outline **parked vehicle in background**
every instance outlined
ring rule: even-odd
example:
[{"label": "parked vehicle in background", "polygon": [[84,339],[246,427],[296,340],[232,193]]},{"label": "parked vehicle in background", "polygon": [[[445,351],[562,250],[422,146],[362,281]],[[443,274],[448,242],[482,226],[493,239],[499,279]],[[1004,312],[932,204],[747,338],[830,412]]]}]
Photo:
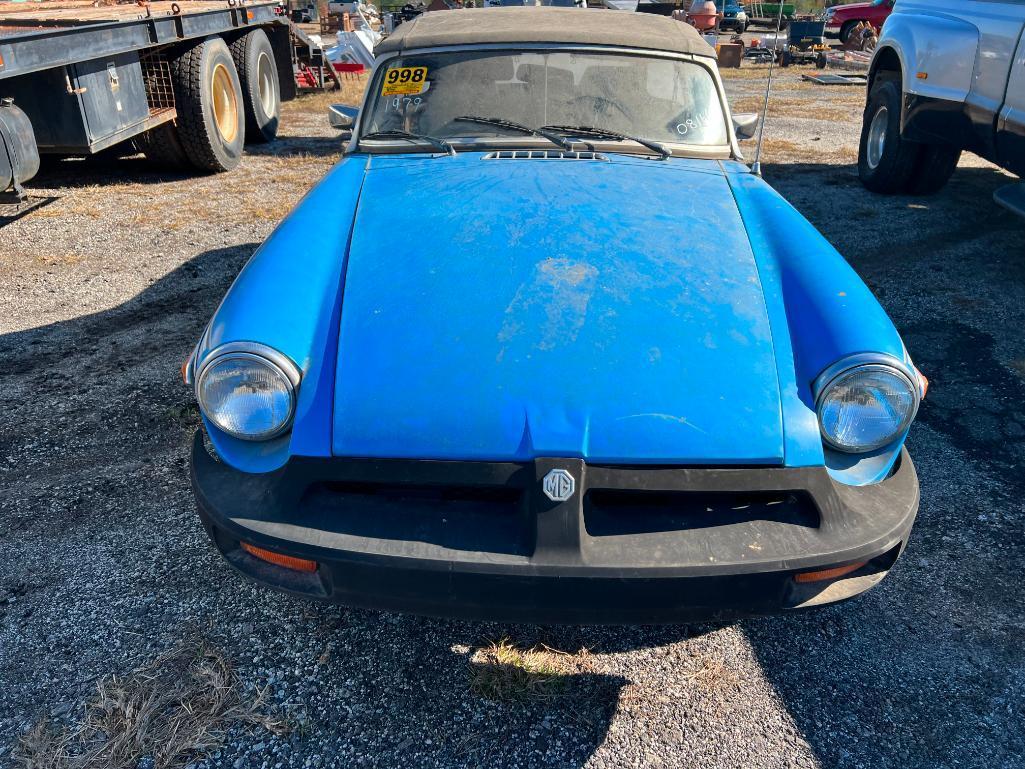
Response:
[{"label": "parked vehicle in background", "polygon": [[[1025,3],[994,0],[901,0],[884,27],[870,68],[867,100],[859,156],[859,175],[867,188],[882,193],[932,193],[942,188],[954,171],[962,151],[968,150],[1020,176],[1025,175]],[[1021,184],[1000,191],[998,201],[1013,208],[1015,200],[1021,201]]]},{"label": "parked vehicle in background", "polygon": [[192,478],[201,517],[217,549],[245,576],[281,590],[347,604],[431,614],[533,622],[638,623],[716,618],[816,606],[849,598],[881,582],[903,550],[918,508],[918,481],[903,442],[926,388],[894,326],[870,291],[822,235],[743,162],[737,138],[754,134],[757,116],[731,117],[713,49],[689,26],[658,15],[531,7],[425,13],[381,42],[361,110],[337,109],[331,120],[352,130],[346,154],[257,251],[221,303],[183,370],[199,402],[204,427],[192,446]]},{"label": "parked vehicle in background", "polygon": [[833,6],[825,9],[821,18],[826,24],[827,35],[838,36],[842,44],[847,42],[851,31],[860,22],[866,22],[871,25],[877,30],[881,29],[884,23],[893,10],[895,0],[873,0],[873,2],[848,4]]},{"label": "parked vehicle in background", "polygon": [[748,16],[744,5],[734,0],[718,0],[716,7],[722,14],[720,21],[720,29],[726,31],[734,31],[738,33],[744,33],[748,26]]}]

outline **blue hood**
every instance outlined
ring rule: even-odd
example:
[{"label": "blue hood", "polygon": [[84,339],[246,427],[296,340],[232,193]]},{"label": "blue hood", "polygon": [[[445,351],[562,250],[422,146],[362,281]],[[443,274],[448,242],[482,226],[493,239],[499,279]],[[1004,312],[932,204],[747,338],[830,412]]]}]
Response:
[{"label": "blue hood", "polygon": [[623,155],[604,161],[486,160],[479,154],[463,153],[456,157],[403,156],[372,159],[358,203],[344,282],[335,387],[332,446],[335,455],[440,459],[526,460],[538,456],[575,456],[596,463],[783,464],[783,431],[776,365],[759,273],[737,206],[719,164],[713,161],[658,161]]}]

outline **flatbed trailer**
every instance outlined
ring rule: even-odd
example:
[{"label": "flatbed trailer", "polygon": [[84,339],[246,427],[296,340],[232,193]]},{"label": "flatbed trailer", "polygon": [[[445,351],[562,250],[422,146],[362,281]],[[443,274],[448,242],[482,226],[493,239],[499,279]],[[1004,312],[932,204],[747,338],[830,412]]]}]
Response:
[{"label": "flatbed trailer", "polygon": [[0,2],[0,204],[24,206],[27,197],[21,185],[38,171],[39,154],[87,156],[130,141],[156,163],[208,172],[227,171],[237,166],[245,143],[273,141],[277,131],[281,102],[297,96],[295,71],[309,71],[311,62],[320,68],[325,84],[333,75],[308,37],[299,33],[269,0],[183,0],[96,5],[92,0],[45,0],[41,2]]}]

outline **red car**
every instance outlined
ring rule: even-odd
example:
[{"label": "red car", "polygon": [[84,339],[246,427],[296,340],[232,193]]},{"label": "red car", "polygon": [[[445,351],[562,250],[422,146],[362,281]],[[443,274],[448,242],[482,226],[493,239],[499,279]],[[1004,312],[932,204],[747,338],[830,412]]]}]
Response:
[{"label": "red car", "polygon": [[827,34],[838,35],[842,43],[846,43],[851,30],[858,22],[865,21],[869,23],[878,31],[892,11],[895,0],[873,0],[873,2],[838,5],[825,9],[822,18],[826,23]]}]

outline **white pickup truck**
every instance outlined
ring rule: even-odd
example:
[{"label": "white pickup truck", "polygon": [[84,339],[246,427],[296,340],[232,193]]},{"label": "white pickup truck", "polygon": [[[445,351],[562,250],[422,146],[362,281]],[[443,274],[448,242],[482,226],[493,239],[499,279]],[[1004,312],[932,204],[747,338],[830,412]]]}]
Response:
[{"label": "white pickup truck", "polygon": [[[932,193],[942,188],[955,170],[962,151],[970,151],[1020,176],[1025,176],[1025,0],[899,0],[883,28],[871,66],[859,157],[859,175],[866,188],[881,193]],[[999,203],[1025,216],[1025,184],[1011,184],[994,194]]]}]

